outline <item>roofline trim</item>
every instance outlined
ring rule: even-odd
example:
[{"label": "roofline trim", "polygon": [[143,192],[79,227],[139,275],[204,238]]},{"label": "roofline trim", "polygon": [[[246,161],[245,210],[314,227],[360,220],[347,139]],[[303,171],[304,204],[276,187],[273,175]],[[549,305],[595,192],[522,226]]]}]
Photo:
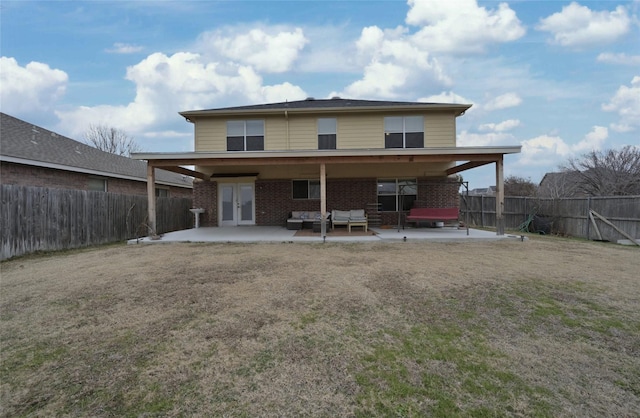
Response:
[{"label": "roofline trim", "polygon": [[215,158],[220,159],[254,159],[258,160],[264,158],[329,157],[378,156],[391,156],[396,155],[400,156],[423,155],[459,155],[463,157],[468,154],[511,154],[520,153],[522,146],[478,147],[449,147],[427,148],[381,149],[360,149],[338,150],[308,150],[286,151],[240,151],[236,152],[222,151],[217,152],[157,153],[131,153],[132,158],[143,160],[163,160],[186,159],[194,160]]},{"label": "roofline trim", "polygon": [[[136,181],[146,183],[148,179],[122,175],[95,170],[87,169],[40,161],[0,155],[0,161],[39,167],[54,169],[98,176],[102,177],[113,178]],[[175,183],[164,181],[160,181],[156,179],[156,184],[160,184],[168,186],[178,187],[192,189],[193,185]]]},{"label": "roofline trim", "polygon": [[343,107],[335,107],[289,108],[285,107],[265,109],[240,109],[228,108],[201,110],[194,110],[177,112],[190,121],[189,117],[224,116],[262,114],[283,114],[283,112],[304,114],[315,113],[356,113],[371,112],[382,113],[392,111],[399,111],[452,110],[456,111],[456,117],[465,113],[468,109],[472,107],[472,104],[440,104],[427,103],[423,104],[388,106],[365,106]]}]

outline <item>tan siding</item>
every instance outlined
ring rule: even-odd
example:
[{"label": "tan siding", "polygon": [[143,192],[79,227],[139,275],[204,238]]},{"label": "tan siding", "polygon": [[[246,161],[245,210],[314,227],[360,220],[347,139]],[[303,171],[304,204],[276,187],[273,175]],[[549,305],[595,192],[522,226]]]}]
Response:
[{"label": "tan siding", "polygon": [[292,117],[289,117],[290,143],[290,150],[313,150],[318,149],[317,130],[317,117],[313,116],[296,116]]},{"label": "tan siding", "polygon": [[[205,119],[197,120],[195,132],[195,151],[208,151],[213,152],[226,151],[226,122],[229,120],[246,120],[242,118],[233,119],[229,118],[223,119]],[[273,117],[264,119],[265,124],[265,150],[286,150],[286,126],[283,117]]]},{"label": "tan siding", "polygon": [[425,148],[432,147],[446,147],[455,146],[456,142],[455,123],[455,118],[453,114],[449,113],[429,113],[425,115],[425,139],[424,144]]},{"label": "tan siding", "polygon": [[283,150],[287,150],[287,145],[286,122],[284,117],[280,116],[272,117],[265,118],[265,150],[278,151]]},{"label": "tan siding", "polygon": [[374,115],[349,115],[339,117],[337,121],[338,128],[337,139],[337,149],[355,149],[378,148],[384,148],[383,135],[384,126],[383,121],[384,115],[379,113]]},{"label": "tan siding", "polygon": [[[265,150],[312,150],[317,149],[317,117],[337,117],[337,149],[353,149],[384,148],[384,117],[393,115],[406,116],[415,113],[405,113],[399,114],[391,112],[387,113],[378,112],[371,114],[338,115],[320,114],[311,116],[291,115],[287,118],[279,115],[262,118],[265,122]],[[453,113],[443,112],[436,113],[424,113],[425,127],[425,147],[448,147],[456,145],[456,132],[455,117]],[[232,118],[223,119],[197,119],[195,126],[195,151],[226,151],[226,121]]]},{"label": "tan siding", "polygon": [[226,120],[212,119],[197,119],[195,125],[195,151],[206,151],[210,152],[221,151],[226,151]]}]

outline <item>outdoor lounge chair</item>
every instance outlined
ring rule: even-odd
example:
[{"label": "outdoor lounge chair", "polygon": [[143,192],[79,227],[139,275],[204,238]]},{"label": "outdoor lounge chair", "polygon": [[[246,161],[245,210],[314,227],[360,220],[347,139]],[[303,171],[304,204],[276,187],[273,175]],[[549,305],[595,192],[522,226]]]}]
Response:
[{"label": "outdoor lounge chair", "polygon": [[352,226],[363,226],[365,233],[368,228],[368,223],[367,216],[363,208],[358,210],[343,211],[341,210],[333,210],[331,215],[332,223],[332,229],[335,229],[335,225],[343,225],[347,226],[350,234]]},{"label": "outdoor lounge chair", "polygon": [[335,229],[336,224],[337,226],[341,225],[348,226],[349,221],[350,217],[350,211],[334,210],[333,210],[331,215],[332,225],[332,229]]},{"label": "outdoor lounge chair", "polygon": [[352,226],[359,226],[363,227],[364,231],[366,232],[368,228],[368,221],[366,213],[362,208],[358,210],[351,210],[349,219],[348,224],[348,229],[350,234]]}]

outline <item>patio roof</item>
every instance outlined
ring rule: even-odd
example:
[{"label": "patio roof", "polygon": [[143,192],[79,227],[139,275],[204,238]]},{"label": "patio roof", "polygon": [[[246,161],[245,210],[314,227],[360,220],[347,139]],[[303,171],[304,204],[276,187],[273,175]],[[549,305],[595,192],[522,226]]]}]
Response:
[{"label": "patio roof", "polygon": [[171,153],[138,153],[132,154],[133,158],[147,160],[151,166],[207,180],[208,175],[187,169],[181,166],[254,166],[277,165],[309,165],[332,164],[375,163],[428,163],[457,162],[464,161],[465,163],[449,168],[444,174],[449,175],[487,164],[494,163],[502,159],[505,154],[520,153],[521,146],[505,146],[501,147],[455,147],[388,149],[314,150],[281,151],[203,152]]},{"label": "patio roof", "polygon": [[269,151],[160,153],[133,153],[133,158],[147,160],[147,182],[149,205],[149,227],[151,235],[155,233],[156,210],[153,189],[155,181],[155,168],[161,168],[165,170],[192,176],[206,181],[210,180],[211,174],[195,171],[182,166],[198,166],[202,167],[231,166],[242,167],[245,172],[254,171],[254,167],[273,165],[317,165],[320,170],[320,189],[321,211],[323,218],[322,230],[325,231],[326,207],[326,183],[328,166],[340,164],[429,163],[442,163],[465,162],[443,170],[443,175],[452,175],[463,171],[492,163],[496,163],[496,180],[497,186],[496,213],[497,235],[504,235],[504,226],[502,208],[503,204],[504,154],[520,153],[520,146],[507,146],[503,147],[437,147],[431,148],[323,150]]}]

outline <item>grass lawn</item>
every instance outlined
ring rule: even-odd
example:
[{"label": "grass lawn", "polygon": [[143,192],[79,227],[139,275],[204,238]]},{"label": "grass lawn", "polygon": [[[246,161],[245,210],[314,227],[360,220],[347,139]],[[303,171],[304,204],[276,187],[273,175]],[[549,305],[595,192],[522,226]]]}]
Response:
[{"label": "grass lawn", "polygon": [[0,264],[0,416],[226,416],[243,417],[266,416],[437,416],[637,416],[640,406],[640,254],[637,248],[549,237],[533,237],[528,241],[438,243],[284,244],[172,244],[107,247],[15,259]]}]

